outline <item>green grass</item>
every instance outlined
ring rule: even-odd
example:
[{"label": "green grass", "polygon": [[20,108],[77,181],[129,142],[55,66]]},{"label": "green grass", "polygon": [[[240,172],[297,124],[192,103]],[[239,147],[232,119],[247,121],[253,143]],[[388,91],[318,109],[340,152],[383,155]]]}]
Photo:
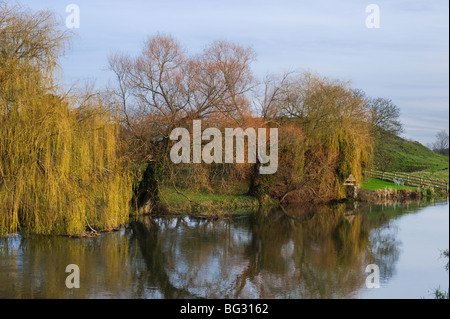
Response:
[{"label": "green grass", "polygon": [[364,180],[361,188],[365,190],[383,190],[387,188],[387,189],[398,190],[408,189],[409,190],[417,190],[417,187],[406,186],[396,185],[394,183],[373,178],[371,179]]},{"label": "green grass", "polygon": [[430,179],[444,181],[448,183],[449,181],[449,172],[448,168],[446,169],[435,171],[426,171],[428,170],[409,173],[406,173],[412,176],[421,177],[426,179]]},{"label": "green grass", "polygon": [[[232,194],[231,195],[225,194],[218,194],[199,191],[195,191],[186,189],[177,189],[186,196],[193,201],[198,202],[207,202],[222,203],[227,201],[240,200],[244,200],[250,197],[244,195]],[[189,200],[184,196],[176,192],[175,188],[166,187],[161,190],[161,194],[164,199],[173,204],[185,204]]]},{"label": "green grass", "polygon": [[449,168],[449,157],[438,154],[416,141],[408,141],[402,138],[383,131],[378,131],[377,143],[375,149],[374,164],[377,169],[392,172],[402,172],[409,173],[414,172],[420,176],[427,178],[424,174],[428,174],[432,178],[437,178],[443,180],[448,180]]},{"label": "green grass", "polygon": [[183,213],[192,212],[195,208],[198,213],[206,214],[222,212],[239,212],[243,210],[253,210],[258,208],[259,204],[255,197],[247,196],[243,193],[227,194],[217,193],[213,193],[205,191],[198,191],[187,189],[177,188],[179,192],[177,192],[173,187],[167,186],[160,189],[160,199],[162,204],[170,208],[170,210]]}]

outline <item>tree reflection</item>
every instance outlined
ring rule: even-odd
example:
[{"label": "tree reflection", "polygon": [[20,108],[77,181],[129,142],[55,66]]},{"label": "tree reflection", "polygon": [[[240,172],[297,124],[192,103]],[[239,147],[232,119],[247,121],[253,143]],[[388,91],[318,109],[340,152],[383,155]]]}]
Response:
[{"label": "tree reflection", "polygon": [[[331,206],[304,208],[295,207],[267,212],[262,211],[249,217],[215,220],[188,217],[165,218],[145,217],[134,220],[122,231],[89,239],[72,239],[60,237],[12,238],[0,239],[0,297],[5,298],[247,298],[350,298],[356,296],[365,283],[367,265],[374,263],[380,267],[382,281],[386,281],[394,275],[402,244],[398,240],[394,220],[403,214],[414,212],[415,208],[410,205],[378,205],[353,207],[342,204]],[[71,263],[77,264],[81,272],[81,289],[69,289],[65,287],[65,267]]]},{"label": "tree reflection", "polygon": [[[127,270],[131,251],[128,248],[128,237],[115,233],[96,238],[82,239],[75,239],[55,236],[47,237],[22,238],[18,237],[0,240],[0,298],[49,298],[53,299],[66,298],[87,298],[122,297],[126,295],[129,283],[133,281],[133,272]],[[70,264],[75,264],[79,266],[80,272],[80,289],[68,289],[65,284],[65,279],[69,274],[65,272],[66,266]]]},{"label": "tree reflection", "polygon": [[361,227],[362,218],[359,214],[348,219],[344,205],[333,207],[323,207],[319,209],[309,210],[294,208],[284,212],[276,211],[264,216],[257,216],[252,226],[252,247],[261,247],[259,253],[253,253],[256,249],[249,250],[250,267],[245,274],[258,279],[253,281],[259,283],[260,297],[265,298],[277,297],[288,298],[328,298],[345,297],[353,292],[364,283],[364,268],[368,263],[367,245],[368,241],[367,233]]},{"label": "tree reflection", "polygon": [[[228,220],[214,221],[189,218],[168,219],[162,218],[153,221],[148,231],[153,235],[137,236],[146,263],[155,279],[159,277],[159,286],[168,298],[180,296],[171,292],[175,289],[191,297],[218,298],[342,298],[355,296],[358,290],[364,285],[366,277],[365,269],[367,265],[376,262],[386,272],[381,275],[390,277],[398,257],[398,244],[395,240],[395,233],[387,231],[372,232],[372,237],[376,244],[372,246],[369,235],[374,227],[382,227],[385,220],[384,214],[366,216],[355,209],[340,204],[333,206],[316,207],[309,209],[294,208],[255,214],[251,218],[234,221]],[[161,261],[155,264],[155,258]]]}]

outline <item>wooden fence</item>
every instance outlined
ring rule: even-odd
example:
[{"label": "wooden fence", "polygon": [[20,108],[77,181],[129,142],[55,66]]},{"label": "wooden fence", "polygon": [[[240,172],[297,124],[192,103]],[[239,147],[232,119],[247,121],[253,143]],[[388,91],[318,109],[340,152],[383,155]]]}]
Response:
[{"label": "wooden fence", "polygon": [[366,178],[374,178],[382,180],[394,182],[394,178],[396,180],[402,179],[405,185],[415,187],[427,187],[437,189],[442,189],[447,191],[448,194],[449,190],[449,183],[445,181],[424,178],[411,175],[405,173],[389,172],[385,172],[373,169],[369,169],[364,172]]}]

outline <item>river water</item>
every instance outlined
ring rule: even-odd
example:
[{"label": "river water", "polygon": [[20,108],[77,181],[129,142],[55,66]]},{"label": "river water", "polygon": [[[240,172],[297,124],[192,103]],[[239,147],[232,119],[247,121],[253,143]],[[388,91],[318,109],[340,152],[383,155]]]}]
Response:
[{"label": "river water", "polygon": [[[401,204],[355,205],[341,204],[308,208],[294,208],[214,220],[195,217],[143,217],[134,219],[119,231],[92,238],[43,237],[25,238],[19,235],[0,239],[0,298],[433,298],[432,292],[436,287],[448,292],[449,274],[444,267],[448,261],[441,256],[441,250],[449,248],[449,202],[433,203],[411,202]],[[66,278],[76,274],[66,268],[70,263],[79,267],[79,288],[67,289]],[[379,269],[379,288],[375,286],[377,272],[366,272],[368,264]]]}]

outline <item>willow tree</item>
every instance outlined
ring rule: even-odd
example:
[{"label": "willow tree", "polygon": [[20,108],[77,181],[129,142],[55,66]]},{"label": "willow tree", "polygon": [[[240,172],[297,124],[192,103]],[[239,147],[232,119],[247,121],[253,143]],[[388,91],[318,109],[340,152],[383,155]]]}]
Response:
[{"label": "willow tree", "polygon": [[[365,103],[351,88],[348,83],[323,77],[309,72],[299,73],[292,72],[278,78],[270,78],[266,82],[258,105],[261,113],[267,122],[276,122],[282,135],[285,128],[293,125],[300,129],[304,138],[303,147],[292,148],[292,144],[287,141],[280,140],[280,147],[288,149],[292,153],[289,157],[297,160],[297,166],[280,164],[281,169],[275,183],[280,182],[280,177],[288,175],[297,176],[295,183],[290,184],[280,198],[288,198],[304,200],[312,199],[325,201],[335,198],[341,198],[345,196],[344,181],[351,173],[360,183],[362,176],[363,167],[371,162],[373,145],[368,120],[368,110]],[[282,186],[289,184],[281,181]],[[295,170],[288,173],[283,170]]]},{"label": "willow tree", "polygon": [[115,115],[104,106],[100,97],[83,99],[83,103],[75,103],[76,98],[65,94],[64,98],[58,94],[59,87],[54,80],[54,73],[58,58],[68,43],[69,35],[60,29],[59,24],[52,13],[44,11],[32,12],[16,7],[1,5],[0,10],[0,235],[18,231],[39,234],[82,234],[88,229],[94,230],[111,228],[124,223],[128,215],[128,207],[130,198],[131,180],[125,161],[118,157],[117,141],[118,127],[115,123]]}]

